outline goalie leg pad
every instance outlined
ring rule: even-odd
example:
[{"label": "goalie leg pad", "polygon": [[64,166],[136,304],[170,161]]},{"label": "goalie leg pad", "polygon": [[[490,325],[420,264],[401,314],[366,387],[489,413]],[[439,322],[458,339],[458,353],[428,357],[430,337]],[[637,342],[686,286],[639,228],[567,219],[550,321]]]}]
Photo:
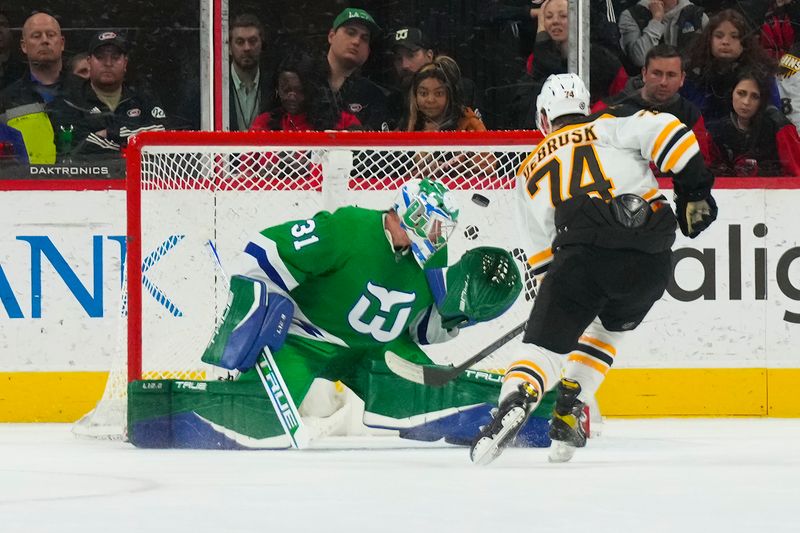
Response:
[{"label": "goalie leg pad", "polygon": [[288,333],[294,310],[292,301],[278,294],[268,294],[266,284],[262,281],[240,276],[233,276],[231,280],[229,302],[213,337],[201,358],[203,362],[229,369],[247,370],[253,367],[262,348],[267,345],[274,352],[281,347]]},{"label": "goalie leg pad", "polygon": [[[443,439],[450,444],[469,445],[483,426],[492,420],[490,412],[496,405],[502,378],[499,374],[483,371],[469,370],[443,387],[428,387],[405,380],[391,373],[382,361],[372,361],[368,371],[366,391],[350,387],[365,400],[364,422],[366,426],[399,430],[401,437],[412,440],[433,441]],[[515,446],[528,447],[546,447],[550,445],[548,434],[549,422],[556,396],[554,391],[546,395],[516,439]]]},{"label": "goalie leg pad", "polygon": [[128,439],[134,446],[144,448],[239,449],[284,449],[290,447],[290,443],[269,401],[265,400],[265,393],[260,382],[248,381],[143,380],[131,382],[128,386]]}]

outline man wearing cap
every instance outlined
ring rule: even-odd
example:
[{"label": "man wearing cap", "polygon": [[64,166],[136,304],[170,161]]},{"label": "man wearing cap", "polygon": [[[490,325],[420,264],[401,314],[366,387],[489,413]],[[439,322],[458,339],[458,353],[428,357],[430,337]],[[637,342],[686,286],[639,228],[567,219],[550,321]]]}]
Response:
[{"label": "man wearing cap", "polygon": [[381,30],[371,15],[362,9],[346,8],[335,18],[328,36],[329,49],[327,55],[330,71],[329,77],[330,97],[337,114],[343,111],[356,115],[361,123],[367,130],[383,130],[388,116],[386,104],[386,92],[377,85],[359,74],[358,71],[368,59],[371,41],[378,36]]},{"label": "man wearing cap", "polygon": [[129,137],[141,131],[165,130],[166,114],[152,96],[129,85],[124,82],[128,61],[128,45],[124,37],[112,31],[104,31],[96,34],[92,39],[89,46],[90,75],[88,79],[55,101],[48,108],[55,133],[59,156],[79,158],[83,156],[94,157],[104,154],[118,156],[121,148],[126,146]]},{"label": "man wearing cap", "polygon": [[[419,28],[411,27],[403,27],[390,34],[388,39],[393,52],[393,62],[397,83],[389,97],[389,113],[393,123],[398,122],[404,114],[407,108],[409,93],[415,74],[425,65],[432,62],[435,56],[435,51],[431,43]],[[476,86],[471,80],[461,77],[459,82],[463,98],[466,105],[477,111],[479,107]]]}]

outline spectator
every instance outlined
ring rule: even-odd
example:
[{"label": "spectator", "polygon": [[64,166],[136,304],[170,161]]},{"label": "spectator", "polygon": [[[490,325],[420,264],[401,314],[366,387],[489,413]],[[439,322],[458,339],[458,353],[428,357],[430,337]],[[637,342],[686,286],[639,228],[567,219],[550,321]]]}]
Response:
[{"label": "spectator", "polygon": [[[567,0],[544,0],[538,20],[539,26],[533,53],[528,59],[526,74],[519,83],[519,88],[514,96],[510,109],[509,124],[516,128],[535,129],[535,100],[544,81],[552,74],[566,73],[568,58],[568,9]],[[624,87],[628,77],[626,72],[616,54],[600,44],[594,44],[590,49],[590,90],[593,103],[605,97],[619,93]]]},{"label": "spectator", "polygon": [[69,63],[70,71],[75,76],[84,80],[89,79],[89,72],[90,68],[89,59],[89,54],[84,52],[74,54]]},{"label": "spectator", "polygon": [[780,59],[792,46],[796,42],[800,41],[800,0],[776,0],[771,2],[761,29],[760,41],[763,46],[773,58]]},{"label": "spectator", "polygon": [[[545,0],[542,4],[534,52],[528,59],[527,71],[535,80],[543,82],[550,74],[566,73],[569,49],[568,34],[568,7],[567,0]],[[627,80],[627,76],[617,56],[609,49],[601,45],[593,45],[590,50],[591,71],[590,76],[592,102],[621,91]]]},{"label": "spectator", "polygon": [[[393,63],[397,84],[389,99],[390,116],[398,121],[408,107],[408,97],[414,74],[423,66],[433,61],[435,54],[433,46],[420,29],[412,27],[405,27],[397,30],[389,36],[389,41],[393,54]],[[474,81],[460,76],[460,90],[466,105],[472,108],[479,116],[478,92]]]},{"label": "spectator", "polygon": [[268,93],[271,81],[266,79],[260,66],[260,62],[264,41],[264,28],[258,18],[250,14],[241,14],[233,19],[230,25],[229,34],[231,56],[229,90],[229,131],[245,131],[249,129],[255,117],[264,112],[267,108],[269,98]]},{"label": "spectator", "polygon": [[402,130],[409,131],[484,131],[487,130],[480,118],[468,107],[464,105],[459,86],[460,73],[456,62],[448,56],[439,56],[432,62],[424,66],[414,75],[409,94],[409,110]]},{"label": "spectator", "polygon": [[704,27],[708,22],[708,18],[701,7],[694,5],[690,0],[642,0],[620,14],[619,25],[623,48],[634,65],[640,67],[644,66],[646,53],[659,43],[666,43],[674,46],[685,55]]},{"label": "spectator", "polygon": [[780,64],[780,69],[778,77],[778,84],[781,100],[781,109],[786,116],[796,127],[800,132],[800,43],[796,43],[789,52],[785,53],[781,59]]},{"label": "spectator", "polygon": [[356,115],[341,110],[336,116],[332,108],[322,99],[321,94],[325,83],[324,70],[313,56],[304,55],[290,55],[283,60],[277,70],[276,82],[277,107],[256,117],[250,130],[283,131],[306,131],[341,130],[361,127]]},{"label": "spectator", "polygon": [[65,42],[59,23],[54,17],[46,13],[39,12],[32,15],[26,20],[23,26],[20,44],[22,52],[26,55],[29,69],[19,79],[6,87],[0,94],[0,110],[8,125],[18,129],[23,135],[30,163],[35,164],[53,164],[56,158],[56,148],[53,142],[53,133],[52,126],[45,112],[45,105],[51,102],[62,93],[70,82],[71,76],[64,72],[62,58]]},{"label": "spectator", "polygon": [[[480,8],[480,18],[492,24],[509,23],[514,27],[513,34],[520,39],[519,48],[522,57],[527,57],[533,51],[532,47],[538,26],[538,20],[544,0],[532,0],[525,2],[517,2],[511,5],[496,0],[491,2],[485,2]],[[623,54],[620,45],[620,37],[617,21],[616,13],[620,13],[625,4],[615,0],[599,0],[589,2],[590,38],[592,43],[604,46],[618,55]]]},{"label": "spectator", "polygon": [[328,83],[330,90],[328,96],[332,105],[337,112],[347,112],[355,115],[366,129],[377,130],[388,128],[387,97],[383,90],[372,82],[358,73],[368,58],[372,39],[376,38],[381,30],[371,15],[361,9],[345,8],[334,20],[328,35],[329,48],[327,54],[329,69]]},{"label": "spectator", "polygon": [[165,129],[166,116],[163,109],[151,95],[144,93],[124,82],[128,63],[128,43],[123,37],[112,31],[98,32],[92,39],[89,46],[90,77],[58,99],[48,108],[56,135],[60,157],[82,158],[107,155],[118,156],[122,147],[126,146],[129,137],[139,132]]},{"label": "spectator", "polygon": [[28,18],[23,26],[21,41],[21,49],[27,58],[29,69],[22,77],[4,89],[0,97],[0,112],[19,106],[34,103],[49,103],[60,93],[65,81],[62,59],[65,42],[59,23],[53,16],[45,13],[36,13]]},{"label": "spectator", "polygon": [[685,79],[685,71],[681,54],[674,46],[661,43],[650,49],[647,53],[641,75],[630,79],[624,91],[603,101],[600,101],[592,107],[592,113],[608,107],[626,105],[638,110],[644,109],[656,112],[666,112],[675,116],[694,132],[706,163],[710,164],[710,142],[703,118],[698,108],[691,102],[680,95],[679,91]]},{"label": "spectator", "polygon": [[800,176],[800,137],[796,129],[778,109],[767,105],[771,83],[759,70],[742,70],[731,93],[733,110],[729,115],[709,124],[708,128],[713,140],[712,151],[712,171],[718,175],[745,176]]},{"label": "spectator", "polygon": [[[459,71],[457,63],[451,57],[440,55],[433,62],[424,66],[414,75],[409,97],[409,109],[402,130],[407,131],[486,131],[486,127],[473,110],[465,106],[459,88]],[[471,153],[463,153],[456,155],[449,153],[421,153],[414,161],[414,169],[422,176],[440,177],[461,174],[465,176],[485,173],[494,169],[497,160],[493,154]]]},{"label": "spectator", "polygon": [[10,27],[10,23],[6,13],[0,10],[0,90],[21,77],[25,70],[24,64],[15,56],[15,48]]},{"label": "spectator", "polygon": [[[739,69],[762,68],[766,75],[773,74],[773,63],[767,54],[759,44],[756,35],[748,30],[747,24],[744,18],[738,11],[727,9],[713,16],[692,49],[685,83],[681,91],[682,95],[697,105],[707,122],[726,117],[731,111],[731,95]],[[777,87],[775,87],[773,104],[779,106]],[[775,85],[774,76],[771,83]]]},{"label": "spectator", "polygon": [[[253,122],[251,131],[312,131],[361,129],[361,125],[356,116],[345,111],[337,111],[322,97],[326,83],[325,70],[314,56],[303,54],[288,54],[276,70],[276,107],[258,116]],[[242,154],[240,172],[254,177],[273,178],[272,186],[282,188],[288,180],[299,178],[294,174],[300,172],[304,180],[321,183],[322,177],[322,164],[312,155],[312,151],[297,150],[290,152],[279,151],[251,152]]]},{"label": "spectator", "polygon": [[695,4],[702,6],[708,14],[712,16],[726,9],[733,9],[739,12],[743,17],[746,22],[749,31],[757,31],[765,21],[765,17],[770,5],[770,0],[693,0]]}]

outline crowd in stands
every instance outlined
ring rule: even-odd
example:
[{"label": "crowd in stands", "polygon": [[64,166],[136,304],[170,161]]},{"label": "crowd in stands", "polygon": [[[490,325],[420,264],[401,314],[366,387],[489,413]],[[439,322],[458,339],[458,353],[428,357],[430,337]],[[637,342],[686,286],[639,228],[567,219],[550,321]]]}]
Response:
[{"label": "crowd in stands", "polygon": [[[486,123],[480,111],[488,90],[462,74],[457,61],[436,47],[436,43],[418,26],[384,27],[365,9],[348,7],[331,20],[326,49],[283,49],[267,63],[264,57],[276,51],[257,13],[233,15],[229,25],[229,130],[267,130],[480,131],[490,129],[535,129],[535,102],[541,85],[550,74],[568,72],[568,0],[535,0],[511,5],[490,1],[491,17],[514,20],[525,45],[526,64],[508,77],[516,80],[504,113],[494,113]],[[591,3],[590,87],[593,113],[613,107],[671,113],[695,133],[709,165],[718,176],[800,176],[800,0],[770,0],[743,2],[688,0],[606,0]],[[94,34],[87,49],[65,55],[65,40],[57,15],[38,11],[22,21],[13,21],[0,9],[0,161],[14,160],[26,164],[78,163],[106,158],[119,159],[130,137],[140,131],[181,128],[200,129],[198,120],[180,120],[176,117],[199,116],[200,90],[197,82],[172,110],[162,105],[155,91],[127,80],[129,52],[135,43],[112,27]],[[368,60],[385,63],[389,76],[376,80],[363,69]],[[380,49],[385,55],[369,57]]]}]

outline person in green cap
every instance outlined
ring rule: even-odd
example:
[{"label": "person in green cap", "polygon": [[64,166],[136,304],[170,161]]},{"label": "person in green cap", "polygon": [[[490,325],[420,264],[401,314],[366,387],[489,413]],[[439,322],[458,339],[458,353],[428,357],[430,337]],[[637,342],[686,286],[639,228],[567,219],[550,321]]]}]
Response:
[{"label": "person in green cap", "polygon": [[327,55],[330,70],[329,74],[330,100],[337,117],[342,111],[355,115],[367,130],[383,130],[388,118],[387,101],[387,92],[377,85],[361,75],[359,71],[369,57],[371,42],[380,34],[381,29],[370,14],[361,9],[345,8],[334,20],[328,35],[329,48]]}]

